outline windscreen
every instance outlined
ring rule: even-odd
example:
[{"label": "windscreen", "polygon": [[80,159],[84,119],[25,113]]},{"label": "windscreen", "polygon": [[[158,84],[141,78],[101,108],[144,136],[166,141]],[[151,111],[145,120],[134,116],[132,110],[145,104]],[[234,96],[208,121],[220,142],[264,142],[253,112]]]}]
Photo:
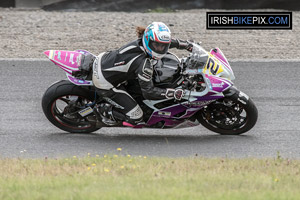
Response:
[{"label": "windscreen", "polygon": [[188,73],[192,73],[193,74],[201,72],[207,62],[209,56],[207,52],[199,45],[195,44],[193,44],[193,47],[192,54],[188,57],[187,62],[187,68]]},{"label": "windscreen", "polygon": [[201,56],[203,55],[203,56],[207,55],[208,57],[208,54],[206,50],[204,49],[199,45],[194,43],[193,46],[192,54],[193,52],[193,54],[197,54]]}]

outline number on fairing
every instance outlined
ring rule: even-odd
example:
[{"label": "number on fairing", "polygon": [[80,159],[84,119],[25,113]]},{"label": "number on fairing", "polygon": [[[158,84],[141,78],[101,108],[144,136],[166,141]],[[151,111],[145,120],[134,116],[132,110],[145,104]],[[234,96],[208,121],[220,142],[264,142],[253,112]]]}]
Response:
[{"label": "number on fairing", "polygon": [[219,69],[219,65],[211,58],[209,58],[207,65],[207,70],[211,70],[209,71],[214,75],[216,75]]}]

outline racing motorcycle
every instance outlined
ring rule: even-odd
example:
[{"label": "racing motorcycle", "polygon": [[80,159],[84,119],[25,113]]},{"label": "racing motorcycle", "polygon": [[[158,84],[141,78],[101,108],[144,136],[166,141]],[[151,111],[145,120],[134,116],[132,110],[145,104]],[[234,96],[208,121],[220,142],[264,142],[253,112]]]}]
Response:
[{"label": "racing motorcycle", "polygon": [[[163,58],[154,64],[154,70],[153,81],[155,86],[163,88],[180,88],[184,90],[185,94],[181,100],[170,99],[158,100],[144,100],[137,80],[128,81],[125,85],[127,91],[137,102],[143,110],[145,124],[132,126],[134,128],[180,128],[196,126],[200,124],[212,131],[224,135],[236,135],[244,133],[253,128],[256,123],[258,115],[257,109],[250,97],[236,88],[232,82],[235,78],[234,74],[227,59],[219,48],[213,48],[209,53],[198,44],[194,44],[193,50],[189,56],[179,59],[176,55],[169,53]],[[116,123],[110,124],[104,123],[104,116],[99,113],[98,109],[101,104],[110,104],[109,98],[98,95],[92,81],[92,74],[96,69],[97,57],[89,52],[84,50],[67,51],[55,50],[49,50],[44,52],[48,58],[66,72],[67,80],[61,80],[52,84],[45,92],[42,99],[42,106],[44,114],[53,125],[65,131],[75,133],[88,133],[93,132],[103,127],[128,127],[127,123],[114,119]],[[193,59],[197,56],[197,62]]]}]

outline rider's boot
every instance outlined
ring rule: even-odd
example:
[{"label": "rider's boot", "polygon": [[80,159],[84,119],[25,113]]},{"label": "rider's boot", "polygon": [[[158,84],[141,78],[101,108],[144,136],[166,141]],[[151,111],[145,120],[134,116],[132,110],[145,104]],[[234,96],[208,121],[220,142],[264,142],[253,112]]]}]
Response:
[{"label": "rider's boot", "polygon": [[113,109],[113,114],[114,118],[120,121],[122,121],[122,125],[125,126],[129,127],[138,128],[143,127],[145,124],[146,123],[142,120],[144,119],[132,119],[128,116],[126,116],[126,115],[122,113],[117,111],[118,110]]},{"label": "rider's boot", "polygon": [[137,124],[130,123],[125,121],[122,123],[124,127],[125,126],[135,128],[141,128],[145,126],[145,122],[144,121],[136,123]]},{"label": "rider's boot", "polygon": [[112,126],[118,124],[117,120],[118,121],[122,121],[123,126],[125,126],[137,128],[142,127],[146,124],[145,123],[142,118],[140,119],[132,119],[124,114],[120,112],[115,109],[114,110],[112,105],[107,103],[102,103],[104,104],[100,104],[98,108],[98,112],[100,115],[102,119],[102,122],[110,126]]},{"label": "rider's boot", "polygon": [[145,123],[143,119],[142,118],[140,119],[134,119],[136,120],[132,119],[128,118],[130,117],[126,117],[125,121],[123,121],[122,125],[123,123],[123,127],[124,126],[135,128],[140,128],[146,125],[145,124]]}]

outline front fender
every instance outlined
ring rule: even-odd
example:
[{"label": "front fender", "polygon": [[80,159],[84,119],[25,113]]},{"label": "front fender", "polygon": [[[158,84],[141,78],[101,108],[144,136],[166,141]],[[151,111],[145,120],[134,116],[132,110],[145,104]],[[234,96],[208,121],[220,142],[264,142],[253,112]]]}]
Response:
[{"label": "front fender", "polygon": [[240,102],[244,104],[248,104],[249,100],[249,96],[244,93],[236,88],[236,87],[233,86],[231,87],[222,93],[226,97],[232,97],[239,101]]},{"label": "front fender", "polygon": [[231,87],[223,92],[223,93],[225,97],[229,97],[234,95],[237,94],[238,95],[240,91],[234,86]]}]

